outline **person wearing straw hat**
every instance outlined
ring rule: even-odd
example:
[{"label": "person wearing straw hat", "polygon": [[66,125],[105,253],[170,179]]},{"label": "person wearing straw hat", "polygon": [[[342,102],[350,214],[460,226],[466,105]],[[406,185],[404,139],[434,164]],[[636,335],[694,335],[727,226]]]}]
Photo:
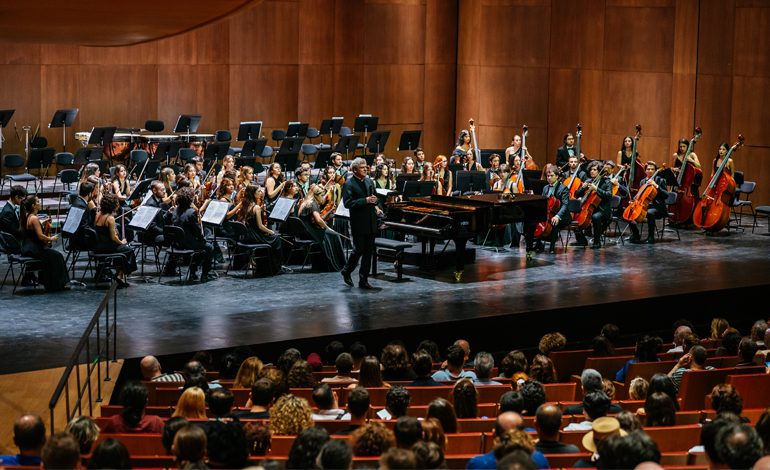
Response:
[{"label": "person wearing straw hat", "polygon": [[575,463],[574,468],[580,468],[595,467],[599,456],[597,452],[598,445],[602,440],[615,435],[626,436],[627,432],[620,427],[620,423],[615,417],[600,417],[593,421],[591,430],[582,438],[582,444],[585,449],[593,454],[590,461],[580,460]]}]

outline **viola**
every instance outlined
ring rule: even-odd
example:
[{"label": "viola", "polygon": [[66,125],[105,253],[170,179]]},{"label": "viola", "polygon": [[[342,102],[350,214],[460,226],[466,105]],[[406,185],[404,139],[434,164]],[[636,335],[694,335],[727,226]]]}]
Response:
[{"label": "viola", "polygon": [[[550,237],[553,227],[551,220],[558,212],[561,206],[561,201],[553,195],[548,198],[547,207],[547,217],[545,221],[539,222],[536,225],[534,234],[535,238],[541,238],[546,239]],[[555,183],[559,185],[559,182]]]},{"label": "viola", "polygon": [[744,136],[739,134],[738,141],[731,147],[712,177],[709,183],[692,215],[694,225],[710,232],[716,232],[727,226],[730,217],[731,201],[736,189],[735,180],[724,169],[733,152],[741,147],[744,143]]},{"label": "viola", "polygon": [[700,203],[699,187],[702,180],[702,173],[701,169],[695,167],[692,163],[688,161],[688,157],[692,152],[694,145],[702,135],[701,127],[695,128],[695,134],[688,144],[688,148],[684,155],[677,180],[677,188],[676,186],[677,198],[676,203],[667,208],[674,215],[670,218],[674,224],[685,224],[689,222],[696,207]]},{"label": "viola", "polygon": [[[583,196],[581,199],[581,210],[574,219],[577,224],[578,229],[585,229],[591,225],[593,213],[600,204],[602,200],[598,193],[594,189],[589,189]],[[604,175],[603,171],[590,183],[597,185],[601,180]]]},{"label": "viola", "polygon": [[629,222],[642,223],[646,218],[649,206],[656,197],[658,192],[653,182],[658,173],[666,167],[664,163],[648,180],[639,190],[632,201],[629,204],[624,211],[623,218]]}]

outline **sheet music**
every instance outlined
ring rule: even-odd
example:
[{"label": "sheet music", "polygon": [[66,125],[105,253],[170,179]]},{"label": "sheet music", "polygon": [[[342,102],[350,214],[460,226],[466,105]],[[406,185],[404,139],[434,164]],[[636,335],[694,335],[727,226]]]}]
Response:
[{"label": "sheet music", "polygon": [[80,223],[85,212],[85,210],[81,208],[75,207],[71,207],[68,212],[68,214],[63,227],[62,232],[72,235],[76,233],[80,225]]},{"label": "sheet music", "polygon": [[272,220],[286,221],[292,212],[293,208],[297,201],[296,199],[281,197],[277,199],[277,200],[268,218]]},{"label": "sheet music", "polygon": [[339,216],[340,217],[349,219],[350,215],[349,209],[346,208],[343,200],[340,200],[340,202],[335,212],[335,216]]},{"label": "sheet music", "polygon": [[212,200],[208,205],[205,212],[202,217],[202,222],[205,223],[218,226],[221,225],[225,218],[230,206],[230,204],[226,202]]},{"label": "sheet music", "polygon": [[136,212],[131,220],[128,225],[131,227],[142,230],[146,230],[149,225],[153,221],[160,210],[160,208],[147,206],[141,205],[143,206],[139,206]]},{"label": "sheet music", "polygon": [[376,188],[375,190],[377,194],[377,195],[387,197],[390,193],[397,192],[392,190],[383,188]]}]

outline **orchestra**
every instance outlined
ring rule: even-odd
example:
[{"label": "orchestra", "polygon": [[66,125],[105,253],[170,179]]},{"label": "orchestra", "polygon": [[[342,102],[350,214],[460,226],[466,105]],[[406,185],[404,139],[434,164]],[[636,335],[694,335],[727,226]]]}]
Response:
[{"label": "orchestra", "polygon": [[[563,144],[556,152],[555,162],[541,162],[544,169],[539,179],[524,171],[540,168],[526,146],[527,126],[511,140],[503,155],[489,152],[481,161],[474,121],[469,120],[469,130],[462,129],[449,159],[440,153],[428,161],[425,150],[420,147],[403,156],[400,166],[383,152],[370,157],[363,179],[375,190],[388,190],[394,197],[378,197],[375,207],[380,231],[392,203],[405,201],[406,183],[421,184],[428,196],[457,198],[466,196],[457,172],[480,173],[485,186],[473,194],[497,194],[500,201],[515,201],[525,196],[545,199],[544,210],[531,219],[506,224],[513,236],[512,248],[517,248],[520,237],[524,235],[528,260],[533,252],[555,254],[557,243],[572,223],[576,247],[586,247],[591,236],[593,249],[602,247],[611,216],[627,221],[630,243],[655,243],[658,221],[666,216],[682,227],[692,223],[706,231],[718,231],[726,225],[724,213],[734,196],[735,153],[744,140],[732,146],[724,142],[715,153],[706,197],[701,198],[701,164],[693,148],[701,133],[699,128],[692,139],[678,139],[671,163],[650,161],[640,164],[638,146],[642,126],[636,125],[636,135],[624,137],[616,157],[602,160],[581,150],[582,127],[564,133]],[[88,211],[83,223],[102,231],[103,249],[127,251],[129,239],[151,247],[164,246],[164,226],[172,224],[185,228],[185,243],[204,254],[193,265],[203,267],[203,281],[215,278],[216,235],[227,238],[226,220],[238,221],[247,227],[246,241],[270,245],[271,259],[268,273],[277,274],[288,261],[291,243],[283,224],[269,218],[279,199],[294,201],[287,217],[299,217],[307,227],[311,237],[324,244],[330,269],[340,271],[346,263],[341,251],[350,226],[337,216],[343,199],[343,186],[353,175],[343,153],[328,153],[328,165],[317,169],[308,161],[291,168],[276,159],[256,172],[251,164],[237,164],[238,153],[225,155],[220,161],[197,155],[178,166],[171,160],[146,182],[147,194],[132,194],[132,189],[140,184],[133,169],[130,175],[123,163],[114,165],[104,176],[100,165],[92,161],[81,168],[81,190],[73,205]],[[141,205],[159,209],[159,213],[135,238],[130,223],[135,208]],[[227,205],[220,227],[202,222],[214,199]],[[119,273],[120,286],[128,285],[126,275],[136,268],[130,256]],[[114,201],[123,208],[120,216],[115,215]],[[647,239],[642,240],[640,227],[647,228]],[[630,176],[641,166],[644,170],[640,176]],[[243,262],[253,267],[254,260]]]}]

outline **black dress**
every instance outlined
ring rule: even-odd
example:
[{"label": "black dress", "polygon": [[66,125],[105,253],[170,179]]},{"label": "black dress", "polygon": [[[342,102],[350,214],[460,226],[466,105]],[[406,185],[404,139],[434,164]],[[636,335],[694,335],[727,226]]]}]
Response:
[{"label": "black dress", "polygon": [[271,235],[264,232],[259,229],[255,212],[251,212],[245,224],[247,228],[248,234],[245,241],[247,243],[253,243],[266,244],[270,246],[271,253],[270,266],[270,274],[275,274],[281,271],[283,256],[281,237],[275,235]]},{"label": "black dress", "polygon": [[122,255],[122,269],[125,274],[129,274],[137,270],[136,258],[132,248],[126,244],[121,244],[114,242],[111,236],[109,227],[105,226],[95,225],[96,235],[96,246],[94,249],[94,253],[107,254],[115,253]]},{"label": "black dress", "polygon": [[64,257],[61,252],[48,247],[37,235],[34,230],[25,230],[22,244],[21,255],[31,257],[41,261],[43,265],[43,269],[39,272],[39,279],[47,291],[62,291],[70,280]]},{"label": "black dress", "polygon": [[308,232],[313,239],[320,244],[328,262],[330,269],[334,271],[341,271],[346,262],[340,237],[337,233],[317,227],[313,218],[313,212],[320,212],[320,208],[317,202],[314,201],[300,210],[299,218],[305,222]]}]

